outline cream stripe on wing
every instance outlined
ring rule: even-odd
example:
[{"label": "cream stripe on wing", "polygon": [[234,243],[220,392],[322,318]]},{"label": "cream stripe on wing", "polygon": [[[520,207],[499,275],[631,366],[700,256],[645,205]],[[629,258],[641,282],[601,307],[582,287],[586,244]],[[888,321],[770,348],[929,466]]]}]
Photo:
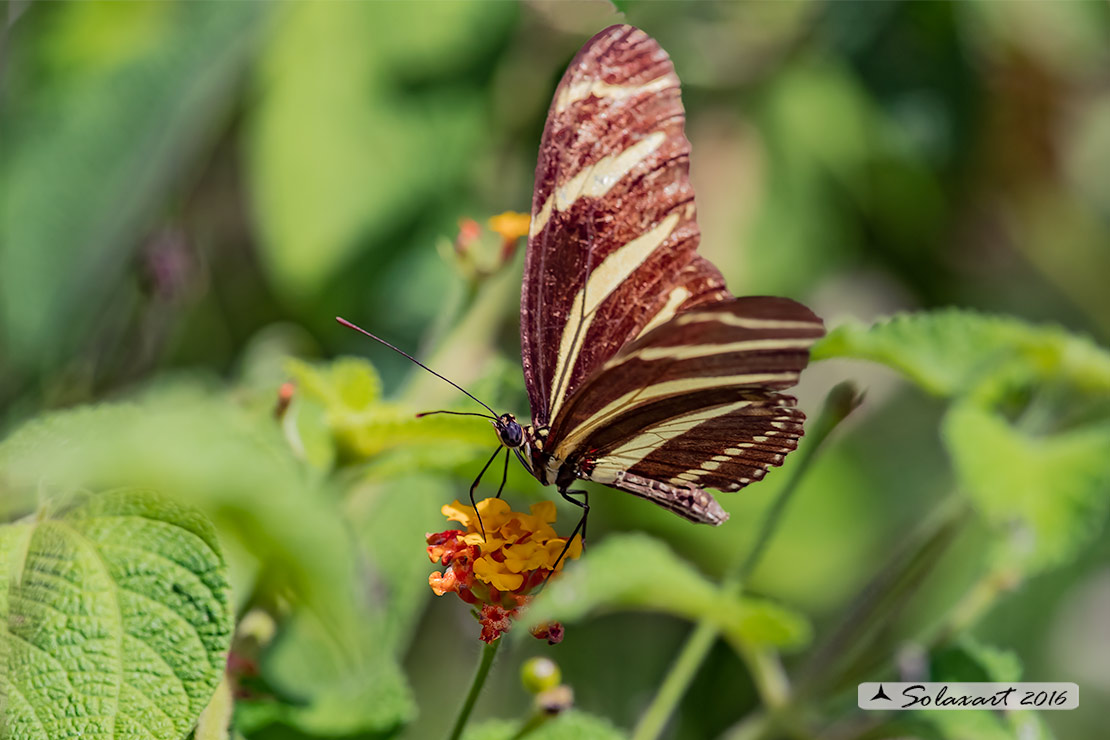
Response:
[{"label": "cream stripe on wing", "polygon": [[678,214],[672,213],[650,231],[631,241],[611,253],[591,272],[585,285],[578,291],[570,308],[560,344],[557,362],[553,376],[554,386],[550,396],[551,402],[550,417],[554,418],[561,405],[576,361],[596,311],[603,301],[649,258],[654,251],[669,237],[679,220]]},{"label": "cream stripe on wing", "polygon": [[724,312],[706,312],[690,311],[682,314],[676,321],[681,325],[714,321],[730,326],[759,330],[781,329],[786,330],[823,328],[820,323],[813,321],[798,321],[754,318],[752,317],[738,316]]},{"label": "cream stripe on wing", "polygon": [[637,335],[637,339],[668,320],[673,317],[679,306],[691,296],[691,292],[685,286],[678,286],[672,290],[665,305]]},{"label": "cream stripe on wing", "polygon": [[564,112],[572,105],[591,96],[616,101],[620,101],[632,97],[661,92],[666,89],[679,86],[679,80],[675,74],[669,73],[650,81],[639,85],[612,85],[597,79],[588,79],[582,80],[562,90],[555,101],[554,116]]},{"label": "cream stripe on wing", "polygon": [[584,167],[572,177],[561,185],[557,183],[553,192],[533,218],[530,227],[530,238],[539,233],[546,225],[553,211],[564,211],[581,197],[602,197],[628,173],[660,147],[666,138],[666,133],[658,130],[618,153],[612,154]]},{"label": "cream stripe on wing", "polygon": [[815,341],[811,338],[793,338],[789,339],[759,339],[717,344],[701,344],[646,347],[610,361],[606,366],[610,368],[632,360],[652,361],[657,360],[682,360],[717,355],[744,352],[803,349],[810,347]]},{"label": "cream stripe on wing", "polygon": [[[662,444],[659,440],[661,436],[668,441],[702,423],[751,405],[752,401],[743,401],[697,411],[677,418],[672,418],[658,424],[648,427],[635,437],[598,460],[589,479],[603,483],[611,483],[616,477],[617,472],[630,469]],[[601,477],[597,474],[601,470]]]},{"label": "cream stripe on wing", "polygon": [[597,413],[590,416],[586,422],[571,430],[554,451],[555,455],[561,459],[566,460],[589,434],[598,428],[611,422],[613,417],[625,410],[626,406],[643,404],[671,396],[712,388],[725,388],[743,385],[753,385],[796,380],[797,372],[784,372],[782,373],[758,373],[728,376],[694,377],[654,384],[629,392],[607,405]]}]

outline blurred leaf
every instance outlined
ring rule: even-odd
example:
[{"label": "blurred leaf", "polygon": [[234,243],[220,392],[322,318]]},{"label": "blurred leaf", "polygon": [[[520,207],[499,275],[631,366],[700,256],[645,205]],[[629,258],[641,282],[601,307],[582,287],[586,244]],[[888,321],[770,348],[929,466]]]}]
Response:
[{"label": "blurred leaf", "polygon": [[194,725],[224,673],[232,629],[232,617],[226,569],[212,526],[201,515],[142,490],[128,489],[89,496],[79,505],[56,516],[0,527],[0,605],[5,607],[0,625],[10,677],[3,724],[13,740],[43,740],[61,736],[118,737],[178,740]]},{"label": "blurred leaf", "polygon": [[[572,710],[561,714],[527,735],[528,740],[620,740],[627,737],[626,733],[615,727],[607,719]],[[500,720],[491,720],[471,727],[463,734],[464,740],[513,740],[521,726],[520,721]]]},{"label": "blurred leaf", "polygon": [[273,724],[290,726],[310,735],[328,737],[347,737],[368,732],[387,734],[414,718],[416,709],[404,675],[391,653],[393,645],[386,642],[380,632],[363,630],[337,636],[307,611],[301,611],[285,629],[263,661],[263,675],[284,699],[280,702],[272,699],[241,701],[236,706],[236,726],[249,735]]},{"label": "blurred leaf", "polygon": [[[1023,740],[1027,738],[1047,740],[1052,736],[1034,711],[993,712],[978,710],[957,711],[943,710],[914,711],[906,726],[893,734],[944,740]],[[1014,652],[985,644],[968,634],[963,634],[953,644],[934,653],[931,657],[930,681],[961,682],[990,682],[1013,683],[1021,680],[1022,669],[1020,661]]]},{"label": "blurred leaf", "polygon": [[1010,683],[1020,681],[1022,672],[1021,662],[1014,652],[985,644],[968,634],[960,636],[955,644],[938,651],[931,656],[931,681],[966,682],[997,682]]},{"label": "blurred leaf", "polygon": [[1102,527],[1110,493],[1110,423],[1093,424],[1043,437],[1027,436],[998,415],[969,403],[958,404],[950,410],[942,426],[943,438],[966,493],[989,521],[1008,532],[998,553],[1000,564],[1036,571],[1064,564],[1093,540]]},{"label": "blurred leaf", "polygon": [[838,357],[865,359],[884,364],[902,373],[929,392],[944,396],[954,396],[966,391],[986,374],[1027,371],[1035,376],[1069,383],[1082,393],[1110,394],[1110,352],[1086,338],[1053,326],[1037,326],[1012,318],[988,316],[965,310],[949,309],[927,313],[899,315],[869,327],[858,323],[846,323],[834,329],[813,348],[812,359],[817,360]]},{"label": "blurred leaf", "polygon": [[1027,711],[1010,712],[1004,715],[980,710],[952,711],[947,709],[917,712],[936,729],[944,740],[1051,740],[1052,734],[1035,712]]},{"label": "blurred leaf", "polygon": [[[1034,711],[993,712],[978,710],[960,711],[935,710],[913,712],[915,718],[926,723],[945,740],[1050,740],[1052,734]],[[1020,660],[1014,652],[985,644],[965,633],[955,643],[931,656],[931,681],[962,682],[989,682],[1012,683],[1020,680],[1022,671]]]},{"label": "blurred leaf", "polygon": [[459,80],[458,76],[501,35],[513,10],[508,4],[452,3],[347,3],[335,4],[301,3],[290,7],[264,56],[259,83],[261,98],[248,130],[249,173],[266,264],[279,288],[294,296],[311,296],[365,244],[377,242],[420,215],[471,164],[484,126],[485,109],[479,88]]},{"label": "blurred leaf", "polygon": [[548,621],[576,622],[589,615],[621,610],[662,612],[694,621],[708,617],[735,641],[754,645],[768,644],[788,648],[804,645],[810,638],[810,625],[801,615],[761,600],[729,597],[686,562],[681,560],[661,542],[642,535],[622,535],[609,537],[589,550],[579,563],[567,569],[544,589],[522,618],[526,628]]},{"label": "blurred leaf", "polygon": [[[320,484],[289,453],[271,417],[254,418],[238,409],[226,394],[187,384],[160,388],[133,402],[86,407],[45,415],[21,427],[0,445],[0,475],[10,488],[100,489],[128,485],[151,487],[167,496],[200,507],[215,523],[231,556],[233,584],[252,576],[244,557],[270,570],[302,600],[338,621],[361,619],[337,610],[348,601],[356,575],[353,542],[330,492]],[[240,597],[248,596],[254,585],[245,579]]]},{"label": "blurred leaf", "polygon": [[[50,365],[88,335],[101,306],[112,296],[131,253],[177,183],[183,169],[193,163],[213,134],[214,123],[223,118],[231,86],[248,57],[265,4],[237,3],[88,4],[76,3],[49,8],[56,16],[56,26],[46,25],[41,32],[58,36],[43,42],[52,76],[12,87],[27,90],[27,98],[15,97],[0,119],[3,156],[0,160],[0,192],[4,192],[0,229],[0,333],[5,343],[4,358],[24,371]],[[94,39],[114,49],[102,57]],[[21,38],[15,38],[33,46],[38,37]],[[29,8],[29,15],[45,9]]]},{"label": "blurred leaf", "polygon": [[[380,400],[381,382],[372,366],[363,359],[344,358],[327,365],[311,365],[292,359],[288,366],[305,398],[322,404],[326,414],[326,422],[343,459],[362,462],[398,448],[406,455],[419,455],[422,449],[431,453],[420,458],[422,469],[451,467],[460,462],[459,456],[450,454],[461,447],[466,459],[472,458],[475,447],[486,449],[495,441],[487,422],[467,417],[440,415],[418,418],[410,406]],[[291,413],[302,413],[297,409],[291,409]]]},{"label": "blurred leaf", "polygon": [[812,636],[812,631],[809,623],[804,616],[797,612],[770,601],[743,596],[740,600],[735,621],[730,620],[729,624],[723,625],[726,633],[740,643],[759,645],[766,645],[792,649],[801,647],[808,643]]},{"label": "blurred leaf", "polygon": [[1020,49],[1022,54],[1034,55],[1063,75],[1082,76],[1106,62],[1106,36],[1110,31],[1110,19],[1102,3],[1082,2],[1052,3],[1019,3],[1006,11],[998,3],[981,1],[959,4],[968,41],[974,42],[981,52],[1001,57]]},{"label": "blurred leaf", "polygon": [[289,371],[300,385],[299,390],[336,410],[353,411],[364,410],[381,397],[381,380],[373,366],[367,361],[357,358],[337,358],[326,366],[313,366],[298,360],[290,360],[287,365]]},{"label": "blurred leaf", "polygon": [[385,603],[384,640],[398,656],[402,655],[418,625],[420,612],[432,594],[427,577],[434,569],[427,556],[426,532],[444,527],[441,506],[453,496],[452,489],[444,480],[418,472],[421,468],[412,468],[405,475],[383,482],[368,483],[352,491],[349,497],[347,510],[364,548],[374,566],[375,589]]}]

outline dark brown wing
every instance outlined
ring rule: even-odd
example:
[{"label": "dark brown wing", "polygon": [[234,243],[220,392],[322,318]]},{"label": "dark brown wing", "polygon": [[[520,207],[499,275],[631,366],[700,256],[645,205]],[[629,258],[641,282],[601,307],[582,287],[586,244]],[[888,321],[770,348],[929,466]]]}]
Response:
[{"label": "dark brown wing", "polygon": [[523,367],[535,426],[545,427],[586,378],[599,369],[629,341],[683,309],[729,297],[719,271],[695,253],[699,238],[692,190],[688,176],[689,144],[684,134],[684,115],[677,76],[665,51],[643,31],[626,25],[607,28],[588,42],[571,63],[555,93],[540,146],[521,301],[521,332]]},{"label": "dark brown wing", "polygon": [[727,516],[703,489],[736,490],[762,478],[768,468],[781,464],[785,455],[796,447],[804,418],[792,397],[776,392],[794,385],[808,361],[809,347],[824,334],[823,322],[802,305],[785,298],[751,297],[723,301],[684,311],[625,347],[577,389],[553,424],[544,446],[553,466],[570,465],[580,477],[609,485],[650,499],[694,521],[720,523]]}]

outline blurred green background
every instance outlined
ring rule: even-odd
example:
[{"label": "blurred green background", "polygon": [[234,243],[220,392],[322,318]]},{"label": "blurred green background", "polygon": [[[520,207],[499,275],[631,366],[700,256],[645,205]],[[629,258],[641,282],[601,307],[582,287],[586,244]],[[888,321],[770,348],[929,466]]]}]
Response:
[{"label": "blurred green background", "polygon": [[[334,322],[340,314],[420,355],[496,407],[527,418],[517,339],[520,254],[499,265],[497,238],[487,232],[464,256],[455,247],[460,220],[529,208],[538,140],[554,86],[581,43],[610,23],[630,21],[654,35],[672,56],[682,82],[705,255],[722,269],[734,294],[787,294],[812,306],[828,323],[952,305],[1058,324],[1106,345],[1110,338],[1110,8],[1106,2],[718,3],[623,2],[599,2],[126,3],[5,3],[0,132],[0,431],[30,442],[0,486],[0,517],[27,514],[44,487],[150,481],[207,509],[230,551],[239,608],[315,602],[317,622],[266,658],[271,683],[338,707],[369,685],[357,671],[343,681],[310,647],[319,625],[365,645],[367,671],[382,651],[396,655],[409,678],[380,679],[396,691],[360,696],[414,738],[439,736],[448,724],[477,654],[476,628],[461,603],[428,593],[422,533],[445,528],[437,507],[459,497],[496,441],[484,425],[413,428],[412,411],[462,404],[454,390]],[[854,377],[869,395],[809,476],[750,589],[801,609],[821,633],[906,535],[955,485],[937,430],[944,404],[874,365],[828,360],[807,371],[797,395],[810,413],[834,382]],[[1067,565],[1033,578],[1001,599],[974,633],[1021,658],[1026,680],[1079,682],[1081,710],[1045,714],[1060,738],[1096,737],[1110,691],[1110,544],[1103,536]],[[583,709],[631,727],[690,627],[674,617],[621,612],[570,625],[561,647],[515,642],[503,653],[477,716],[518,717],[528,705],[515,667],[531,654],[552,654]],[[362,444],[323,441],[319,407],[303,406],[295,456],[270,415],[280,383],[296,375],[286,357],[322,360],[342,355],[368,356],[384,378],[387,418]],[[711,575],[751,543],[756,519],[783,476],[772,474],[765,483],[721,499],[733,519],[721,528],[697,527],[631,497],[600,489],[592,499],[591,539],[626,530],[653,532]],[[722,644],[701,672],[672,729],[674,738],[716,737],[757,703],[743,664]],[[976,578],[983,532],[966,525],[885,637],[895,644],[910,638]],[[519,507],[550,494],[517,470],[507,494]],[[271,727],[256,737],[287,737]]]}]

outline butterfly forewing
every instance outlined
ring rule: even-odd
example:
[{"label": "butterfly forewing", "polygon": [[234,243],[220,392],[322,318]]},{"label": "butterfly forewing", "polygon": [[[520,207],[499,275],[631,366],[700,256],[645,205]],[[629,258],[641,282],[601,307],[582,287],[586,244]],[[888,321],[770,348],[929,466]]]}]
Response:
[{"label": "butterfly forewing", "polygon": [[545,427],[584,380],[645,329],[684,308],[728,297],[718,270],[695,254],[699,237],[688,171],[689,145],[684,133],[684,116],[677,77],[667,55],[653,38],[631,26],[615,26],[595,36],[573,60],[555,93],[541,142],[521,303],[521,334],[524,371],[535,425]]},{"label": "butterfly forewing", "polygon": [[521,303],[521,333],[524,372],[532,409],[533,431],[529,431],[530,469],[544,483],[555,483],[563,492],[576,479],[593,480],[648,499],[691,520],[719,524],[728,516],[705,488],[735,490],[759,479],[797,445],[804,417],[791,397],[778,392],[796,384],[813,342],[824,333],[822,321],[802,305],[785,298],[732,298],[715,266],[696,254],[699,236],[688,170],[689,155],[678,79],[667,55],[653,38],[630,26],[613,26],[594,37],[573,60],[556,91],[541,142]]}]

